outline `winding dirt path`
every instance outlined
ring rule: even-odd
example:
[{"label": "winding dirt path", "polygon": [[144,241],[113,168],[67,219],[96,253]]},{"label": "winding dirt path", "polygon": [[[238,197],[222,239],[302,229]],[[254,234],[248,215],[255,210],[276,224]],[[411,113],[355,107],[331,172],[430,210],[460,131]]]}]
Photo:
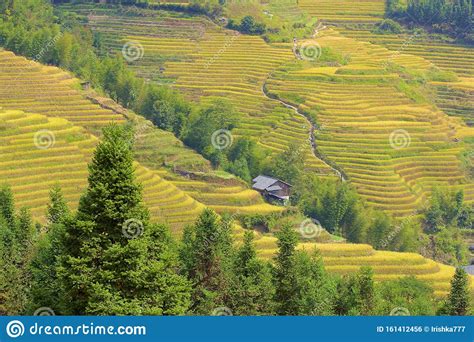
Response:
[{"label": "winding dirt path", "polygon": [[314,132],[318,129],[305,114],[301,113],[298,108],[289,103],[284,101],[279,98],[270,96],[267,91],[266,86],[268,77],[262,85],[262,92],[265,97],[270,100],[278,102],[284,106],[292,110],[298,115],[304,118],[310,126],[309,135],[308,139],[310,143],[312,152],[315,157],[323,162],[327,166],[340,178],[342,182],[347,182],[347,177],[342,170],[340,170],[321,153],[318,150],[317,146]]}]

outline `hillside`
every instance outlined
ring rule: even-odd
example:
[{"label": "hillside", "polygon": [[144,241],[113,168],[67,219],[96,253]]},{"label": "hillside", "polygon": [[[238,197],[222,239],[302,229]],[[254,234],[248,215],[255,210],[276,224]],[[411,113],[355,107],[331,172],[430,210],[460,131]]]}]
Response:
[{"label": "hillside", "polygon": [[[77,89],[78,81],[59,69],[30,62],[7,51],[2,51],[0,77],[11,86],[1,88],[3,110],[0,115],[2,126],[1,144],[3,154],[7,156],[2,162],[1,177],[10,181],[18,206],[30,206],[34,217],[41,220],[44,215],[50,188],[59,182],[70,206],[75,209],[80,195],[87,184],[87,164],[90,160],[92,151],[98,140],[97,129],[110,121],[123,122],[127,119],[116,111],[124,110],[110,100]],[[143,185],[146,205],[150,208],[153,221],[169,223],[175,233],[179,233],[184,225],[192,222],[206,205],[221,212],[256,213],[282,210],[264,203],[261,197],[236,180],[220,180],[215,176],[195,180],[179,176],[163,166],[163,162],[179,167],[181,158],[186,161],[193,157],[197,174],[209,172],[204,161],[169,134],[152,127],[143,118],[127,112],[127,118],[140,128],[136,148],[137,169],[138,181]],[[317,248],[321,253],[329,271],[339,274],[351,272],[364,265],[373,266],[376,280],[381,281],[405,275],[414,275],[430,283],[438,295],[446,294],[454,269],[424,258],[417,254],[374,251],[370,246],[339,243],[316,244],[312,243],[302,243],[299,248],[310,250]],[[255,244],[261,257],[269,259],[276,251],[276,239],[270,235],[256,234]],[[243,236],[243,229],[236,225],[234,237],[239,242]],[[160,148],[158,156],[150,153],[161,145],[167,148]],[[25,77],[15,78],[15,73],[20,69]],[[71,103],[75,103],[75,111],[71,114]],[[48,89],[48,96],[44,95],[41,89]],[[405,266],[402,270],[399,266],[402,261]]]},{"label": "hillside", "polygon": [[[203,5],[187,0],[151,1],[138,7],[89,2],[53,4],[34,0],[25,4],[16,0],[0,8],[0,46],[0,74],[0,314],[30,313],[32,307],[57,307],[59,315],[209,315],[212,310],[231,307],[237,315],[387,315],[392,309],[413,308],[416,315],[453,314],[459,301],[460,315],[473,312],[468,303],[474,292],[474,279],[461,268],[473,257],[465,244],[473,242],[474,206],[474,90],[473,47],[423,28],[382,21],[386,17],[384,0],[248,0],[206,1]],[[263,174],[274,177],[261,193],[252,189],[252,177]],[[215,132],[225,131],[230,144],[222,149],[215,145]],[[33,13],[32,9],[44,9],[46,13]]]},{"label": "hillside", "polygon": [[[98,138],[100,129],[110,122],[125,123],[126,117],[108,108],[100,96],[80,90],[79,81],[58,68],[44,66],[17,56],[10,52],[0,50],[0,105],[3,109],[2,122],[5,128],[1,144],[8,156],[2,160],[2,178],[11,183],[18,205],[30,207],[35,218],[43,219],[51,186],[58,182],[63,188],[69,204],[74,208],[87,183],[87,166]],[[145,119],[126,113],[137,126],[138,137],[136,146],[138,179],[144,187],[145,200],[151,211],[155,221],[168,223],[178,232],[186,224],[193,222],[204,206],[203,202],[220,211],[264,212],[278,211],[282,209],[265,204],[257,192],[248,189],[244,183],[236,180],[220,180],[217,176],[201,181],[194,181],[175,174],[163,165],[183,166],[184,161],[195,167],[196,171],[209,171],[208,163],[199,155],[187,148],[171,134],[152,127]],[[44,138],[46,148],[31,149],[37,139],[41,145]],[[155,150],[161,144],[167,147]],[[18,157],[24,162],[18,164]],[[35,172],[30,168],[35,165]],[[21,131],[20,137],[15,136]],[[197,201],[193,196],[200,197]],[[65,160],[72,161],[64,164]]]},{"label": "hillside", "polygon": [[[474,182],[466,175],[461,156],[472,148],[462,141],[474,137],[474,130],[450,115],[455,114],[470,122],[472,98],[468,87],[472,82],[469,77],[472,59],[465,49],[458,52],[466,67],[458,63],[454,67],[448,44],[439,50],[440,57],[433,56],[425,45],[407,44],[398,52],[404,37],[398,37],[398,45],[383,44],[391,35],[379,35],[381,42],[361,34],[375,25],[384,15],[384,1],[376,0],[358,4],[341,0],[337,12],[332,11],[333,1],[301,1],[297,3],[302,12],[317,16],[323,23],[334,28],[321,31],[313,40],[300,40],[300,44],[319,45],[349,60],[347,65],[335,67],[295,61],[291,44],[281,43],[267,44],[260,37],[244,35],[221,28],[202,17],[190,17],[173,12],[146,13],[146,19],[107,8],[84,6],[64,7],[87,17],[89,27],[103,36],[108,51],[120,51],[124,44],[131,41],[142,47],[143,57],[129,64],[143,78],[171,84],[192,99],[206,102],[216,96],[225,96],[233,101],[241,117],[232,134],[253,138],[271,151],[280,152],[291,142],[303,143],[307,149],[306,172],[335,176],[341,170],[362,195],[374,207],[399,216],[408,216],[427,201],[434,186],[463,189],[468,203],[474,202]],[[439,94],[432,100],[422,95],[426,90],[411,85],[406,75],[437,74],[437,69],[458,72],[460,78],[454,82],[430,82]],[[315,154],[308,142],[312,129],[309,120],[301,113],[315,113],[320,131],[315,130]],[[267,96],[274,96],[301,109],[299,114]],[[255,4],[243,6],[230,2],[229,6],[241,15]],[[279,14],[281,10],[276,1],[265,7]],[[454,104],[450,96],[462,96],[462,105]],[[403,145],[393,147],[391,139]]]},{"label": "hillside", "polygon": [[283,151],[292,141],[301,144],[306,148],[306,169],[322,174],[335,174],[328,166],[314,155],[308,142],[311,126],[307,119],[297,114],[280,103],[266,97],[262,88],[268,75],[280,65],[294,59],[292,51],[286,47],[268,45],[259,37],[240,35],[235,32],[223,29],[203,17],[189,17],[169,12],[147,12],[146,19],[106,8],[98,8],[85,5],[69,7],[65,5],[60,8],[73,10],[88,18],[88,23],[93,31],[101,33],[105,43],[107,51],[120,52],[124,44],[128,42],[141,46],[144,52],[143,57],[132,62],[130,66],[142,77],[162,83],[170,83],[190,98],[205,103],[218,96],[224,96],[234,104],[240,115],[238,126],[232,132],[236,138],[240,136],[251,138],[274,153]]}]

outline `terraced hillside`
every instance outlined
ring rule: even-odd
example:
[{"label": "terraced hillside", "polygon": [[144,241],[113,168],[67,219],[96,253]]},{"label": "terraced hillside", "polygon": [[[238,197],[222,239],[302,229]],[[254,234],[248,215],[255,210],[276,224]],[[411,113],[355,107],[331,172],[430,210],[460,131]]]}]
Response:
[{"label": "terraced hillside", "polygon": [[459,154],[468,147],[461,142],[463,138],[473,136],[474,132],[458,120],[450,117],[428,103],[417,103],[400,86],[402,80],[397,73],[386,70],[384,66],[387,60],[402,66],[422,70],[431,68],[431,63],[419,57],[406,54],[393,55],[388,49],[342,36],[336,31],[328,29],[315,42],[351,57],[351,62],[345,67],[313,67],[302,64],[294,64],[283,67],[268,82],[268,89],[281,98],[296,95],[304,99],[300,105],[301,110],[318,108],[318,121],[324,127],[315,138],[321,151],[343,168],[362,196],[375,207],[391,212],[397,216],[408,215],[428,197],[433,186],[464,184],[469,202],[473,200],[472,185],[462,170]]},{"label": "terraced hillside", "polygon": [[[450,115],[462,117],[470,125],[474,125],[474,56],[473,51],[474,47],[453,42],[445,37],[441,38],[435,35],[429,35],[420,31],[407,31],[397,34],[386,32],[381,33],[376,30],[375,24],[379,22],[383,16],[385,0],[376,0],[367,2],[353,1],[341,1],[342,5],[341,10],[331,11],[331,2],[303,0],[300,3],[300,7],[309,11],[325,23],[336,27],[339,32],[347,37],[354,38],[360,41],[370,42],[387,48],[396,54],[408,54],[422,57],[443,70],[453,72],[458,75],[459,81],[454,83],[440,82],[432,82],[436,95],[434,99],[438,107]],[[358,9],[363,15],[354,15],[354,9]]]},{"label": "terraced hillside", "polygon": [[[19,205],[28,205],[36,219],[43,219],[50,187],[58,181],[64,189],[66,200],[75,209],[79,197],[85,188],[87,177],[87,166],[98,138],[100,128],[111,122],[124,123],[126,117],[109,108],[102,98],[76,90],[79,82],[67,73],[57,68],[44,66],[17,56],[8,51],[0,50],[0,106],[4,108],[2,123],[5,127],[3,139],[0,144],[4,152],[2,180],[10,182]],[[233,184],[220,184],[207,180],[196,182],[172,173],[167,165],[199,171],[210,171],[208,162],[191,150],[186,148],[172,135],[154,128],[143,119],[127,114],[129,118],[133,117],[139,133],[136,146],[138,158],[137,170],[138,180],[144,185],[144,197],[155,221],[168,223],[177,233],[185,224],[192,223],[205,206],[190,195],[196,194],[195,187],[200,187],[199,198],[212,207],[216,202],[215,197],[222,201],[214,209],[233,212],[278,211],[282,209],[265,203],[257,192],[248,190],[245,184],[237,181]],[[35,147],[34,141],[35,133],[39,142],[52,145],[44,149]],[[167,144],[156,153],[156,149],[150,146],[154,144]],[[24,138],[16,139],[18,132],[25,134]],[[20,158],[22,163],[14,162]],[[234,196],[242,201],[234,200]]]},{"label": "terraced hillside", "polygon": [[[436,296],[443,296],[448,293],[450,286],[450,280],[455,272],[453,267],[444,265],[425,258],[418,254],[412,253],[403,253],[384,251],[376,251],[370,245],[360,244],[338,243],[300,243],[297,248],[311,252],[316,248],[322,257],[325,267],[329,272],[340,275],[348,274],[352,274],[358,271],[361,266],[369,266],[373,269],[375,281],[381,281],[392,280],[402,276],[414,276],[426,282],[433,287]],[[266,259],[271,258],[277,250],[276,241],[274,237],[266,235],[256,234],[256,238],[255,243],[257,247],[259,256]],[[237,230],[237,238],[243,235],[243,231]]]},{"label": "terraced hillside", "polygon": [[323,20],[327,24],[336,24],[353,22],[362,23],[373,23],[383,18],[385,10],[385,4],[384,0],[364,0],[360,1],[350,0],[298,0],[298,6],[312,15]]},{"label": "terraced hillside", "polygon": [[[0,111],[0,145],[3,158],[0,164],[1,179],[14,180],[12,186],[18,205],[29,205],[37,218],[44,213],[49,187],[59,182],[63,189],[68,203],[75,207],[79,196],[86,186],[87,165],[97,138],[78,125],[61,117],[62,106],[53,111],[43,110],[43,114],[35,114],[11,109]],[[215,203],[216,210],[224,203],[251,195],[239,184],[215,184],[183,178],[176,178],[170,182],[165,179],[176,177],[149,160],[158,160],[143,152],[143,162],[137,165],[138,180],[144,185],[146,203],[151,209],[154,220],[168,222],[176,232],[183,224],[188,223],[203,206],[190,196],[196,195],[202,202]],[[329,270],[340,274],[355,270],[361,265],[374,265],[377,280],[382,280],[406,274],[413,274],[432,283],[438,294],[444,294],[449,286],[448,281],[453,269],[432,262],[415,255],[373,251],[370,247],[363,245],[337,244],[316,245],[321,251]],[[139,131],[144,135],[138,137],[138,159],[140,159],[140,150],[147,151],[147,145],[160,141],[166,141],[157,130],[144,130]],[[276,250],[275,237],[257,234],[256,244],[262,257],[270,257]],[[25,60],[3,50],[0,55],[2,62],[1,76],[6,82],[13,79],[8,78],[7,65],[18,65]],[[14,95],[18,102],[27,107],[26,98],[31,95],[20,91],[21,80],[17,80],[18,86]],[[28,75],[22,79],[31,79],[34,73],[41,73],[41,68],[36,64],[24,72]],[[54,143],[47,148],[49,135],[35,138],[36,132],[48,132],[54,136]],[[33,98],[28,107],[41,109],[43,104]],[[236,241],[242,238],[243,230],[236,226]],[[401,268],[394,265],[401,261],[413,266]],[[57,81],[47,86],[54,90],[54,84],[61,89],[62,83]],[[64,82],[69,84],[73,81],[63,73]],[[70,88],[70,94],[76,94],[81,99],[80,93]],[[315,244],[303,244],[304,248],[314,248]],[[55,96],[50,96],[51,103],[55,103]],[[118,115],[111,111],[108,115]],[[187,195],[180,190],[185,188]],[[257,211],[261,212],[262,208],[258,206]],[[45,70],[57,70],[52,67]],[[61,102],[57,101],[59,107]],[[147,140],[153,138],[158,140]]]},{"label": "terraced hillside", "polygon": [[[267,44],[259,37],[241,35],[221,28],[200,17],[187,18],[167,13],[156,16],[149,14],[146,18],[120,15],[106,8],[96,10],[91,17],[91,8],[84,6],[74,10],[89,17],[89,24],[94,31],[102,33],[110,50],[119,51],[130,41],[142,47],[143,57],[130,63],[145,79],[169,82],[193,99],[206,102],[217,96],[224,96],[233,101],[241,116],[239,126],[232,132],[237,136],[245,136],[255,139],[262,145],[275,152],[281,151],[291,142],[305,143],[307,147],[307,170],[327,174],[332,170],[312,154],[308,142],[310,124],[304,117],[262,94],[262,88],[291,104],[303,100],[300,109],[318,112],[318,124],[323,125],[323,131],[317,133],[316,144],[319,151],[345,171],[362,196],[374,206],[400,216],[409,215],[427,198],[434,185],[464,188],[468,202],[474,201],[474,187],[463,172],[459,155],[468,148],[461,140],[473,134],[461,122],[449,119],[443,112],[443,105],[438,110],[427,103],[416,103],[403,88],[403,81],[397,72],[385,70],[388,63],[416,71],[427,71],[436,66],[428,59],[408,52],[396,53],[384,47],[348,37],[333,29],[324,31],[316,42],[350,58],[350,63],[346,68],[314,68],[310,63],[296,68],[291,44]],[[325,1],[299,1],[299,7],[304,11],[317,16],[327,23],[347,27],[352,24],[372,26],[383,17],[384,1],[365,1],[361,4],[353,1],[340,1],[335,12],[333,3]],[[410,145],[400,149],[390,147],[390,134],[397,130],[408,135]],[[439,87],[459,87],[466,82],[442,82]],[[265,6],[278,8],[280,1],[271,1]]]},{"label": "terraced hillside", "polygon": [[[0,106],[6,108],[0,112],[0,149],[5,157],[0,164],[2,179],[14,179],[13,189],[19,205],[31,206],[36,217],[40,217],[44,211],[49,187],[59,179],[69,203],[74,208],[77,204],[78,195],[86,185],[85,170],[98,137],[98,130],[110,121],[125,122],[124,116],[106,106],[101,106],[87,98],[87,94],[78,90],[78,82],[68,74],[56,68],[46,67],[29,62],[6,51],[0,51]],[[209,176],[206,162],[182,146],[170,135],[157,130],[146,124],[146,128],[139,130],[138,143],[136,147],[138,180],[144,185],[145,202],[151,210],[154,221],[168,222],[176,233],[186,224],[191,222],[206,204],[220,211],[261,212],[267,210],[280,210],[265,204],[251,191],[235,180],[224,180]],[[341,274],[353,271],[362,265],[374,265],[376,280],[383,280],[411,273],[433,284],[437,294],[446,294],[453,269],[415,255],[374,251],[367,245],[329,244],[320,245],[305,243],[298,247],[308,249],[318,247],[327,263],[329,271]],[[283,147],[288,136],[296,135],[296,139],[307,140],[309,127],[305,119],[273,100],[256,93],[268,76],[260,74],[257,67],[249,66],[250,69],[236,69],[229,87],[222,90],[230,97],[235,93],[239,94],[234,100],[243,115],[249,115],[244,108],[264,109],[260,121],[268,120],[267,134],[280,139]],[[215,86],[208,94],[208,84],[198,82],[196,88],[201,95],[188,89],[191,83],[186,83],[186,75],[177,75],[177,87],[181,87],[191,97],[195,96],[207,101],[218,93]],[[261,257],[270,257],[275,251],[275,237],[258,234],[256,242]],[[258,88],[247,86],[248,79],[242,81],[243,94],[233,90],[237,77],[237,70],[250,73],[257,81]],[[263,52],[282,54],[289,46],[269,47],[254,37],[250,37]],[[287,119],[288,127],[280,125],[272,126],[272,116],[277,107]],[[48,144],[48,140],[35,138],[38,132],[49,132],[54,138],[54,144],[46,148],[37,147],[38,141]],[[188,178],[172,174],[169,165],[193,169]],[[171,141],[173,146],[157,155],[150,149],[156,144],[168,145]],[[165,63],[165,75],[174,76],[168,69],[174,66],[178,72],[179,61]],[[275,71],[281,72],[280,66],[289,61],[284,58],[282,64],[268,60]],[[242,238],[242,229],[236,225],[236,241]],[[137,128],[141,128],[143,123],[139,118],[133,118],[127,113],[129,120],[136,119]],[[246,104],[246,98],[259,98],[257,104]],[[262,145],[269,144],[263,135],[256,135]],[[253,126],[249,123],[248,133],[240,126],[240,135],[249,134]],[[232,68],[231,57],[221,67]],[[278,80],[275,76],[268,81],[270,85]],[[258,53],[249,61],[259,61]],[[241,46],[238,52],[243,54],[245,46]],[[187,160],[179,158],[180,153],[185,155]],[[182,86],[178,81],[184,76]],[[200,60],[206,59],[204,52]],[[270,107],[260,107],[261,103]],[[305,72],[311,72],[309,67]]]},{"label": "terraced hillside", "polygon": [[413,55],[420,56],[429,61],[441,69],[452,72],[458,76],[458,82],[447,82],[433,81],[431,84],[436,92],[434,99],[438,107],[450,115],[462,117],[468,125],[474,125],[474,93],[472,85],[474,81],[474,59],[472,51],[474,47],[457,44],[441,39],[433,35],[426,35],[415,32],[408,32],[400,34],[379,34],[375,33],[373,25],[369,25],[363,26],[351,24],[346,24],[339,28],[339,31],[346,36],[355,38],[359,40],[371,42],[386,47],[391,50]]},{"label": "terraced hillside", "polygon": [[281,64],[294,59],[293,51],[286,45],[267,45],[261,37],[242,35],[219,27],[203,18],[197,17],[189,18],[162,12],[144,17],[123,16],[107,8],[98,9],[85,6],[79,7],[63,7],[88,16],[90,27],[104,36],[107,47],[112,51],[121,52],[125,46],[135,45],[141,48],[142,57],[131,62],[131,66],[145,79],[161,82],[170,82],[190,98],[205,103],[217,96],[224,96],[234,104],[240,115],[238,126],[232,133],[237,137],[244,136],[255,140],[272,152],[282,152],[292,141],[301,144],[306,150],[306,169],[323,174],[331,174],[330,168],[312,153],[309,142],[310,124],[307,119],[299,115],[276,101],[266,98],[262,88],[268,75]]},{"label": "terraced hillside", "polygon": [[[27,113],[14,110],[1,110],[0,115],[0,150],[3,156],[0,166],[0,174],[2,178],[11,181],[16,200],[19,206],[30,206],[37,217],[44,212],[49,188],[57,183],[62,186],[67,201],[71,204],[76,205],[80,194],[86,188],[87,166],[90,156],[87,150],[95,145],[97,139],[82,129],[61,118],[49,118],[44,115]],[[404,275],[415,275],[433,285],[437,295],[444,295],[449,287],[449,280],[453,273],[453,268],[435,263],[416,254],[412,254],[374,251],[370,246],[345,244],[318,244],[306,243],[299,246],[309,250],[316,247],[320,250],[329,271],[341,274],[355,271],[362,265],[370,265],[374,267],[376,281],[381,281]],[[194,201],[154,172],[137,164],[138,179],[144,186],[146,204],[150,206],[155,220],[168,222],[176,230],[183,216],[188,223],[191,212],[182,213],[186,204],[190,205]],[[256,244],[262,257],[271,257],[276,250],[276,241],[274,237],[257,234]],[[236,226],[235,240],[240,241],[244,230]],[[52,136],[44,132],[54,132],[54,142],[47,138]],[[38,131],[43,133],[42,137],[37,136]],[[404,264],[403,270],[398,266]],[[198,203],[195,208],[201,208]]]}]

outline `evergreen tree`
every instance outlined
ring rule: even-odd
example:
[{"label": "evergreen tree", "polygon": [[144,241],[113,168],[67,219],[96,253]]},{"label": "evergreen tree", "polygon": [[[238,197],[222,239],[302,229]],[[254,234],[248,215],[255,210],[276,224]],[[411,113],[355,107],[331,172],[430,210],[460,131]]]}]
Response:
[{"label": "evergreen tree", "polygon": [[335,302],[335,312],[339,315],[369,315],[373,313],[375,308],[377,305],[375,294],[373,278],[373,273],[371,269],[366,267],[362,267],[357,274],[344,276],[339,282],[337,286],[337,294]]},{"label": "evergreen tree", "polygon": [[13,195],[10,188],[7,186],[2,186],[0,189],[0,214],[1,214],[12,231],[14,231],[15,221],[15,213]]},{"label": "evergreen tree", "polygon": [[222,306],[226,306],[228,301],[229,273],[230,263],[233,253],[229,227],[229,223],[224,221],[220,222],[218,217],[215,212],[209,209],[205,209],[192,228],[186,228],[183,238],[181,252],[181,257],[184,267],[184,271],[193,284],[192,309],[194,313],[208,315],[215,309]]},{"label": "evergreen tree", "polygon": [[323,266],[322,260],[317,253],[309,254],[299,250],[296,254],[296,262],[295,264],[297,285],[295,289],[297,295],[298,311],[294,314],[301,315],[332,315],[334,310],[335,286],[332,280],[326,273]]},{"label": "evergreen tree", "polygon": [[132,131],[122,127],[112,125],[103,130],[103,140],[96,148],[92,162],[89,166],[88,187],[87,191],[80,199],[77,218],[82,221],[90,221],[95,222],[94,233],[100,234],[107,234],[107,239],[116,242],[123,242],[129,239],[122,232],[122,226],[129,220],[136,222],[146,223],[149,218],[149,214],[142,202],[141,186],[135,181],[132,146]]},{"label": "evergreen tree", "polygon": [[32,276],[31,287],[29,293],[30,297],[29,312],[34,312],[34,310],[40,307],[47,307],[58,313],[60,309],[58,306],[58,298],[65,295],[61,290],[56,270],[58,266],[58,256],[65,254],[61,245],[61,237],[64,233],[64,223],[71,214],[63,195],[59,185],[55,185],[50,191],[50,201],[47,206],[46,216],[48,224],[47,231],[41,235],[37,243],[34,255],[30,264],[30,271]]},{"label": "evergreen tree", "polygon": [[323,315],[332,313],[334,290],[332,285],[324,271],[321,260],[317,254],[309,255],[305,252],[299,252],[295,250],[296,245],[298,240],[296,231],[289,225],[284,225],[280,232],[277,233],[279,251],[275,259],[275,264],[273,273],[273,277],[276,291],[275,293],[276,311],[278,315],[307,315],[318,314]]},{"label": "evergreen tree", "polygon": [[297,233],[295,231],[290,225],[284,225],[279,233],[277,233],[278,242],[277,243],[279,251],[275,259],[274,273],[273,277],[276,291],[275,293],[276,311],[278,315],[295,315],[298,311],[298,296],[295,290],[296,289],[297,279],[295,255],[295,249],[298,239]]},{"label": "evergreen tree", "polygon": [[235,315],[270,315],[273,311],[273,303],[274,289],[271,276],[270,266],[257,258],[256,251],[253,242],[253,232],[246,231],[244,237],[244,244],[239,248],[233,261],[232,270],[232,279],[230,291],[230,308]]},{"label": "evergreen tree", "polygon": [[394,308],[401,307],[406,308],[411,315],[435,315],[436,298],[433,295],[433,289],[423,281],[418,279],[413,276],[409,276],[394,280],[381,282],[377,284],[378,303],[376,311],[377,315],[388,315]]},{"label": "evergreen tree", "polygon": [[373,313],[375,306],[375,294],[373,276],[373,270],[369,267],[362,267],[357,277],[358,284],[360,296],[359,297],[360,299],[359,306],[361,309],[360,311],[362,315],[369,315]]},{"label": "evergreen tree", "polygon": [[65,292],[61,309],[64,314],[92,314],[96,315],[111,314],[132,314],[137,315],[182,314],[186,312],[189,304],[189,285],[184,278],[177,274],[176,260],[177,256],[176,250],[161,247],[170,241],[162,231],[166,228],[152,226],[148,220],[148,211],[143,207],[140,187],[135,180],[132,153],[131,133],[124,127],[112,125],[104,129],[103,141],[98,144],[89,168],[89,186],[81,199],[76,217],[67,218],[64,222],[64,233],[61,238],[61,247],[63,254],[60,258],[57,270],[60,283]]},{"label": "evergreen tree", "polygon": [[469,281],[467,273],[461,268],[457,268],[451,282],[451,289],[447,301],[447,310],[449,315],[460,316],[468,315],[470,308],[470,298],[471,294],[469,288]]},{"label": "evergreen tree", "polygon": [[61,189],[59,185],[55,185],[50,192],[50,201],[47,206],[47,211],[46,216],[48,223],[53,224],[61,223],[70,215],[70,211],[68,206],[63,196]]},{"label": "evergreen tree", "polygon": [[30,277],[27,268],[30,259],[34,236],[34,228],[29,210],[25,208],[21,209],[18,215],[15,214],[14,202],[12,193],[9,187],[3,187],[0,191],[0,314],[5,315],[17,315],[25,313],[27,302],[27,295],[30,284]]},{"label": "evergreen tree", "polygon": [[335,302],[335,313],[338,315],[360,315],[359,306],[360,300],[356,276],[352,275],[345,275],[338,281]]},{"label": "evergreen tree", "polygon": [[50,308],[56,313],[60,314],[60,308],[58,305],[65,293],[62,292],[57,273],[58,261],[58,256],[63,255],[61,247],[60,239],[65,227],[61,224],[55,223],[48,226],[48,231],[40,236],[35,249],[29,268],[31,275],[31,287],[29,291],[29,306],[28,311],[31,315],[37,308],[44,307]]}]

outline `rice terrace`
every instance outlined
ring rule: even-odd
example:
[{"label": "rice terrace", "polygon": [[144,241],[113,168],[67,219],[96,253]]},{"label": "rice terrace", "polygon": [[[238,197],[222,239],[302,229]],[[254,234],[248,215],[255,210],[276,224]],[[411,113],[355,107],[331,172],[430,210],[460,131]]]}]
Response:
[{"label": "rice terrace", "polygon": [[40,307],[56,315],[219,315],[222,307],[233,315],[472,315],[474,311],[474,0],[124,0],[120,1],[52,0],[0,0],[0,315],[36,315]]}]

